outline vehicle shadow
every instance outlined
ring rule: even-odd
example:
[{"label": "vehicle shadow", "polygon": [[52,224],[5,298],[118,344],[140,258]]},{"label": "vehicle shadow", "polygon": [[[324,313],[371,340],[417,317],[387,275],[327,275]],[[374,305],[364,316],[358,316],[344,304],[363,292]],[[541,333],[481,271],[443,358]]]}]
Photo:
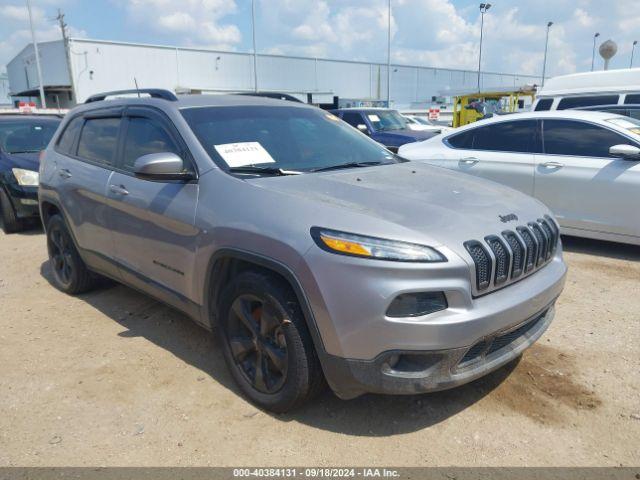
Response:
[{"label": "vehicle shadow", "polygon": [[[516,361],[472,383],[451,390],[429,394],[407,396],[367,395],[348,401],[339,400],[328,388],[312,401],[294,412],[283,414],[264,413],[281,422],[297,422],[332,432],[358,436],[388,436],[417,431],[437,424],[473,405],[497,387],[508,377],[520,360]],[[117,335],[124,337],[141,337],[170,352],[178,358],[194,367],[240,397],[241,393],[227,369],[215,333],[210,333],[193,322],[186,316],[134,290],[115,282],[105,281],[99,288],[79,297],[126,329]],[[41,264],[41,274],[48,282],[52,283],[52,274],[48,261]]]},{"label": "vehicle shadow", "polygon": [[[27,236],[44,234],[44,230],[42,224],[39,219],[29,219],[25,220],[24,229],[18,232],[9,235],[23,235]],[[0,217],[0,233],[4,225]]]},{"label": "vehicle shadow", "polygon": [[614,242],[590,239],[579,237],[568,236],[562,235],[563,250],[569,252],[586,254],[606,257],[623,260],[640,261],[640,247],[635,245],[625,244]]}]

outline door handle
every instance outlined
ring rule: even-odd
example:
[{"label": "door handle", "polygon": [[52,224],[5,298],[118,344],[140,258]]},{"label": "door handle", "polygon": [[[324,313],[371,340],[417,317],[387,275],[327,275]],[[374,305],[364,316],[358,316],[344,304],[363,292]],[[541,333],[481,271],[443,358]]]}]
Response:
[{"label": "door handle", "polygon": [[480,160],[475,157],[466,157],[459,160],[459,163],[462,163],[468,165],[473,165],[479,162],[479,161]]},{"label": "door handle", "polygon": [[120,195],[128,195],[129,193],[124,186],[120,185],[120,186],[111,184],[109,188],[112,193]]},{"label": "door handle", "polygon": [[63,169],[58,170],[58,175],[64,179],[68,179],[72,177],[72,176],[71,172],[67,169],[63,168]]},{"label": "door handle", "polygon": [[554,168],[560,168],[564,167],[564,164],[559,162],[551,161],[550,162],[546,162],[542,164],[542,166],[549,169]]}]

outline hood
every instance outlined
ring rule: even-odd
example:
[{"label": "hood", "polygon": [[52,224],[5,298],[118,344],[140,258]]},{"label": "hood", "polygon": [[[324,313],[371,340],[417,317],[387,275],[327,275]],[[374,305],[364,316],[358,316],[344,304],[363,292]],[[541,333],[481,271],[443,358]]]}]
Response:
[{"label": "hood", "polygon": [[17,153],[12,153],[0,152],[0,170],[5,170],[13,168],[20,168],[28,170],[38,171],[39,167],[39,152]]},{"label": "hood", "polygon": [[[324,222],[318,226],[345,230],[368,235],[429,244],[433,246],[444,245],[462,254],[464,241],[483,238],[487,235],[498,234],[541,217],[550,212],[540,202],[513,189],[465,174],[416,162],[407,162],[398,164],[295,176],[263,178],[250,181],[270,190],[293,196],[313,204],[313,222]],[[503,222],[517,215],[517,220]]]}]

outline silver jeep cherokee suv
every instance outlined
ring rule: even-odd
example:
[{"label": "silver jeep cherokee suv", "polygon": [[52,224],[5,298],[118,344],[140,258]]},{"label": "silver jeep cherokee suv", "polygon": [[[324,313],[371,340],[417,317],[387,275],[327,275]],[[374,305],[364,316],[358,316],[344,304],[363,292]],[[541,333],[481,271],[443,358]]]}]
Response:
[{"label": "silver jeep cherokee suv", "polygon": [[554,302],[562,291],[566,273],[557,224],[542,203],[503,186],[436,167],[403,160],[331,114],[303,104],[250,96],[175,96],[169,91],[150,89],[140,98],[122,98],[122,91],[94,96],[68,114],[45,152],[40,171],[39,200],[56,287],[73,295],[91,289],[98,274],[120,281],[185,312],[205,328],[219,331],[226,361],[242,392],[261,407],[282,412],[301,404],[327,383],[340,398],[349,399],[367,392],[403,394],[441,390],[469,382],[513,360],[542,335],[553,318]]}]

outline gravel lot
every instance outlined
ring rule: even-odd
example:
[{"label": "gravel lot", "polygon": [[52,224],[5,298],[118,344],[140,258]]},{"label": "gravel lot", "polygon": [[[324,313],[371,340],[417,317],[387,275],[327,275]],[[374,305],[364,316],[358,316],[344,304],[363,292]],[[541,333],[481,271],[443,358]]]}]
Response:
[{"label": "gravel lot", "polygon": [[608,243],[565,238],[565,249],[570,271],[566,288],[558,304],[556,319],[544,337],[517,362],[469,385],[448,392],[410,397],[365,396],[345,403],[327,392],[306,408],[287,415],[272,415],[258,410],[242,398],[228,373],[214,338],[180,314],[126,287],[112,284],[74,299],[51,287],[43,233],[37,230],[0,238],[0,466],[98,466],[239,465],[276,466],[298,465],[458,466],[636,466],[640,464],[640,248]]}]

